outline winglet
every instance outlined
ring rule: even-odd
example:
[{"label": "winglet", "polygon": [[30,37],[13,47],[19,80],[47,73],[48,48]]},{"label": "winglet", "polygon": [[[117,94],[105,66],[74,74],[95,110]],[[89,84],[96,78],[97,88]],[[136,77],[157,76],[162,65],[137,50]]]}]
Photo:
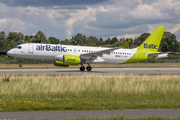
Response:
[{"label": "winglet", "polygon": [[124,48],[125,47],[132,41],[130,40],[129,40],[122,45],[120,47]]}]

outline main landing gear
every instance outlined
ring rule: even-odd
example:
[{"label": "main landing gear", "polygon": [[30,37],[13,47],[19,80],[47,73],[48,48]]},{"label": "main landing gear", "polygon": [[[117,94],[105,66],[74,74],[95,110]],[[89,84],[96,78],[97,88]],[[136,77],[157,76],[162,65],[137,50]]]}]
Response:
[{"label": "main landing gear", "polygon": [[[92,69],[92,67],[91,66],[87,66],[86,69],[87,71],[91,71]],[[80,69],[80,71],[85,71],[85,67],[83,66],[81,66]]]}]

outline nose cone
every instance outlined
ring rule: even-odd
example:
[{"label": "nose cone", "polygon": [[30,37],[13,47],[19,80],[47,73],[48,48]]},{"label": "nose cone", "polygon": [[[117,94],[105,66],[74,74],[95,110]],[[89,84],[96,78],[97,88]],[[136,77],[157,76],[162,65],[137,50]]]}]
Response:
[{"label": "nose cone", "polygon": [[9,50],[7,53],[7,55],[11,56],[15,55],[14,54],[13,50]]}]

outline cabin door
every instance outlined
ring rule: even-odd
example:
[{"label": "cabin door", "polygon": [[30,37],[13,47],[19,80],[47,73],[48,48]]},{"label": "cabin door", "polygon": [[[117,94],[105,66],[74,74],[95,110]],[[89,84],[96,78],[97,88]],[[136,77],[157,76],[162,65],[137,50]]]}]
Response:
[{"label": "cabin door", "polygon": [[34,45],[33,44],[29,44],[29,53],[34,53]]}]

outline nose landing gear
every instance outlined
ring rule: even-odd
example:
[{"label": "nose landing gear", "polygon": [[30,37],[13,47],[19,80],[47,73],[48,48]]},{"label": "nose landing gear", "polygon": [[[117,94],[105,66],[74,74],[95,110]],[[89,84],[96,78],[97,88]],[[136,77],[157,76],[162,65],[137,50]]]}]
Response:
[{"label": "nose landing gear", "polygon": [[23,58],[19,58],[19,66],[20,68],[23,67],[22,61],[25,60]]},{"label": "nose landing gear", "polygon": [[23,68],[23,64],[19,64],[20,69],[22,66]]}]

